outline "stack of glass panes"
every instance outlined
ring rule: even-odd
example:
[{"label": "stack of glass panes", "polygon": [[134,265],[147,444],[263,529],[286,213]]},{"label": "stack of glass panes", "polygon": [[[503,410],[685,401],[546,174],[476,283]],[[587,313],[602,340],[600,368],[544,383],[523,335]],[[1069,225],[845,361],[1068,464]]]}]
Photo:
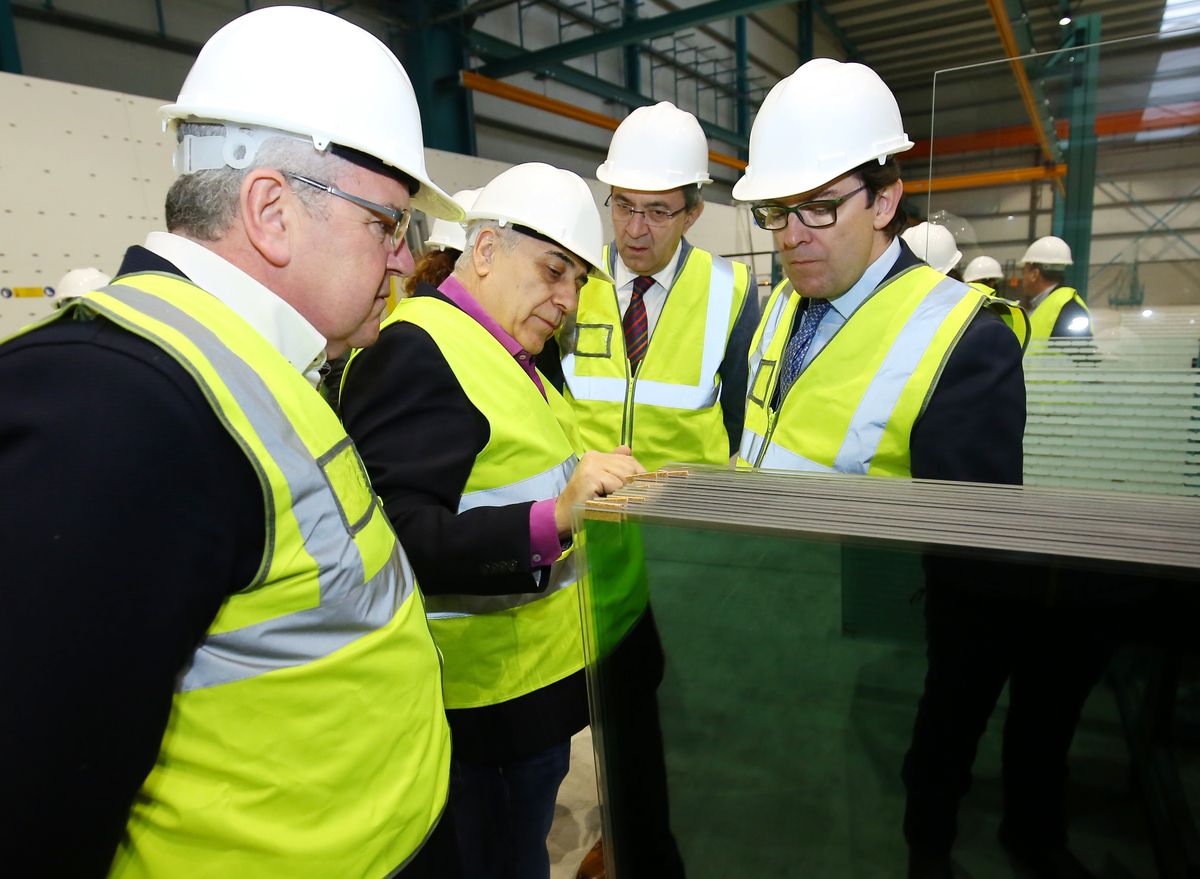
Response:
[{"label": "stack of glass panes", "polygon": [[[863,877],[904,875],[906,849],[901,830],[905,791],[899,777],[926,671],[920,589],[922,560],[934,556],[1124,575],[1170,605],[1191,599],[1200,579],[1200,499],[1033,487],[1021,488],[774,472],[693,469],[672,477],[647,477],[579,512],[586,574],[581,596],[590,661],[589,674],[610,879],[639,879],[650,874],[629,845],[629,821],[646,807],[621,793],[648,764],[637,755],[646,743],[624,740],[608,723],[629,692],[647,689],[636,663],[610,661],[646,626],[637,622],[652,608],[666,669],[648,708],[661,721],[669,820],[690,879],[725,877]],[[1140,799],[1130,788],[1129,750],[1111,688],[1098,687],[1085,709],[1072,752],[1073,847],[1089,865],[1120,865],[1126,875],[1153,876],[1155,858]],[[1000,807],[999,734],[1006,708],[1003,697],[980,746],[975,784],[960,811],[957,859],[975,879],[1013,875],[995,836]],[[656,670],[648,659],[643,674],[652,679]]]}]

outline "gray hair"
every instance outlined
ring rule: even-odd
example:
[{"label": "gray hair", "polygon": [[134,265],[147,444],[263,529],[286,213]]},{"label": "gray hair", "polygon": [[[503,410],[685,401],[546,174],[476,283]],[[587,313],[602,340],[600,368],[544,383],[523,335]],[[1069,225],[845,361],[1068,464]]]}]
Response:
[{"label": "gray hair", "polygon": [[467,225],[465,246],[455,263],[454,271],[465,271],[471,264],[471,259],[479,234],[485,229],[490,229],[495,232],[502,248],[509,254],[515,251],[518,242],[517,233],[508,224],[502,225],[496,220],[481,219],[472,221]]},{"label": "gray hair", "polygon": [[[266,139],[259,148],[252,163],[245,169],[222,168],[198,171],[178,177],[168,191],[165,209],[167,229],[202,241],[217,241],[229,230],[237,214],[240,189],[245,176],[255,168],[267,167],[300,174],[329,183],[348,162],[327,151],[318,151],[310,141],[284,135]],[[311,216],[324,216],[327,205],[322,192],[311,187],[299,186],[293,190]],[[223,135],[226,129],[220,124],[180,123],[177,129],[177,137]]]}]

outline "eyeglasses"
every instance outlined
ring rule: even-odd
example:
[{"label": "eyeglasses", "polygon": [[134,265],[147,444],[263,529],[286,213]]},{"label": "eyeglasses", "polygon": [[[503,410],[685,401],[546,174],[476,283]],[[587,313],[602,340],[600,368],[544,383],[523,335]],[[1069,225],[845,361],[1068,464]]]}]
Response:
[{"label": "eyeglasses", "polygon": [[638,210],[628,203],[618,200],[614,202],[611,194],[604,203],[606,207],[611,206],[614,210],[615,219],[625,222],[630,221],[635,214],[641,214],[647,226],[658,227],[665,226],[675,217],[686,210],[686,206],[671,212],[662,208],[649,208],[645,210]]},{"label": "eyeglasses", "polygon": [[400,249],[404,242],[411,217],[411,211],[389,207],[343,191],[331,185],[297,174],[288,172],[288,177],[348,201],[373,213],[380,217],[379,223],[385,235],[385,240],[390,240],[391,249],[395,251]]},{"label": "eyeglasses", "polygon": [[751,213],[757,225],[764,230],[776,231],[786,228],[789,215],[795,214],[803,225],[812,228],[821,228],[833,226],[837,220],[837,208],[848,199],[867,188],[865,184],[838,198],[809,201],[791,207],[777,204],[761,204],[752,206]]}]

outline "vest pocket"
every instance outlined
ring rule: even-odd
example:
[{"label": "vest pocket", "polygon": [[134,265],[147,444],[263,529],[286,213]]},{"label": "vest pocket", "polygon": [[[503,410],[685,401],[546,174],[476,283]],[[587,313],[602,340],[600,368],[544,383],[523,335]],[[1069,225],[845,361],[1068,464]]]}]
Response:
[{"label": "vest pocket", "polygon": [[777,361],[764,359],[760,363],[751,382],[748,394],[749,399],[756,404],[765,407],[771,388],[771,383],[776,369]]},{"label": "vest pocket", "polygon": [[337,503],[338,509],[348,533],[353,536],[366,526],[374,510],[376,500],[365,469],[349,436],[340,441],[328,452],[316,460]]},{"label": "vest pocket", "polygon": [[575,328],[575,353],[577,357],[612,358],[611,346],[614,328],[611,324],[577,324]]}]

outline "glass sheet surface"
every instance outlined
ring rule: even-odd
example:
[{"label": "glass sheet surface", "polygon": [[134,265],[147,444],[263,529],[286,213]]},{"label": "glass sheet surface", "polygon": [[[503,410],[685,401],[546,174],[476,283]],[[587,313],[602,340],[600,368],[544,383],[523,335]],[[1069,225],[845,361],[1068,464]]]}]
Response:
[{"label": "glass sheet surface", "polygon": [[[1056,571],[1044,565],[1006,566],[998,552],[970,559],[957,552],[932,562],[920,548],[716,526],[684,517],[666,521],[631,508],[625,516],[589,513],[582,523],[587,574],[582,600],[588,620],[589,676],[610,877],[867,877],[904,875],[907,853],[904,835],[905,788],[901,777],[927,669],[922,596],[925,565],[941,566],[940,583],[965,584],[971,592],[1003,582],[1032,608],[1053,594],[1073,617],[1137,644],[1195,573],[1173,581],[1141,581],[1127,575],[1111,579],[1095,564],[1072,562]],[[1068,792],[1072,848],[1093,868],[1118,865],[1127,872],[1104,875],[1154,876],[1155,854],[1142,800],[1130,789],[1131,757],[1124,724],[1147,709],[1146,680],[1158,673],[1135,667],[1127,680],[1137,685],[1123,720],[1114,688],[1103,682],[1091,690],[1076,731]],[[1002,812],[1001,732],[1009,711],[1006,691],[992,712],[974,766],[975,779],[959,810],[955,861],[975,879],[1013,876],[1008,857],[995,839]],[[666,815],[686,872],[664,868],[646,836],[660,798],[670,802]],[[655,711],[662,730],[663,778],[653,779],[653,725]],[[613,602],[611,583],[636,583],[636,588],[619,590],[628,603]],[[997,627],[1013,609],[1002,599],[995,606]],[[655,633],[661,645],[663,669],[658,687]]]}]

